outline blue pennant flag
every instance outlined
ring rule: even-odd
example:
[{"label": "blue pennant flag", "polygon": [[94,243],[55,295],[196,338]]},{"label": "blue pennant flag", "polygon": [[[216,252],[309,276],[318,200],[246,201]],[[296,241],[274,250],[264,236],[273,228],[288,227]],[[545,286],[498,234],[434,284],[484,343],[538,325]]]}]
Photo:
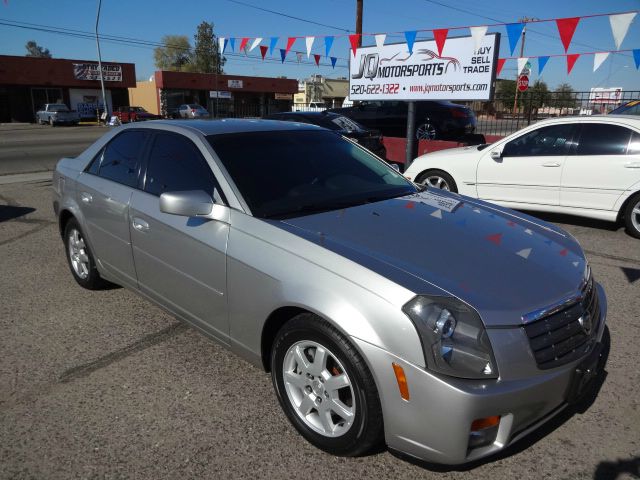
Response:
[{"label": "blue pennant flag", "polygon": [[337,59],[336,57],[330,57],[332,68],[335,68],[336,63]]},{"label": "blue pennant flag", "polygon": [[224,39],[223,52],[221,53],[224,53],[227,47],[228,43],[228,39],[226,38]]},{"label": "blue pennant flag", "polygon": [[231,45],[231,50],[234,51],[235,47],[235,38],[230,38],[229,41],[230,47]]},{"label": "blue pennant flag", "polygon": [[511,52],[511,55],[513,55],[516,46],[519,40],[525,26],[525,23],[516,23],[512,24],[506,24],[507,33]]},{"label": "blue pennant flag", "polygon": [[540,56],[542,57],[538,57],[538,76],[540,76],[547,63],[550,57],[548,56]]},{"label": "blue pennant flag", "polygon": [[273,51],[277,44],[279,37],[271,37],[270,40],[269,54],[272,55],[273,55]]},{"label": "blue pennant flag", "polygon": [[636,69],[639,69],[640,67],[640,49],[634,49],[633,52],[634,59],[635,63]]},{"label": "blue pennant flag", "polygon": [[334,37],[332,36],[329,36],[325,37],[325,58],[329,56],[330,51],[334,41]]},{"label": "blue pennant flag", "polygon": [[284,63],[286,56],[287,53],[286,50],[281,48],[280,50],[280,54],[282,63]]},{"label": "blue pennant flag", "polygon": [[412,54],[414,42],[415,42],[417,31],[405,31],[404,33],[406,40],[408,48],[410,54]]}]

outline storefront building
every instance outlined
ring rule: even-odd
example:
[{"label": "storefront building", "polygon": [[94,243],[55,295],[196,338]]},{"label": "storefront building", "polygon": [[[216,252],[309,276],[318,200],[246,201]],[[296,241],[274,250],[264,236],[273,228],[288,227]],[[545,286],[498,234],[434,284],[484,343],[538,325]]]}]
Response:
[{"label": "storefront building", "polygon": [[[64,103],[73,110],[78,110],[82,119],[95,119],[98,108],[102,109],[102,97],[98,64],[94,61],[12,56],[0,55],[0,122],[33,122],[37,111],[46,103]],[[135,65],[130,63],[102,62],[106,99],[110,110],[122,106],[129,105],[128,87],[135,87]]]}]

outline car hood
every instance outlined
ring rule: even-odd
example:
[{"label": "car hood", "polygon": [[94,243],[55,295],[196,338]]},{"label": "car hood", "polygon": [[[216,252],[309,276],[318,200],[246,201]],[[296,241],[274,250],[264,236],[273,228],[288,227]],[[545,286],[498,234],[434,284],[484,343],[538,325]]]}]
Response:
[{"label": "car hood", "polygon": [[445,149],[423,155],[422,157],[434,158],[435,157],[453,157],[458,158],[462,157],[477,158],[484,152],[488,151],[488,147],[482,150],[478,150],[478,145],[455,148]]},{"label": "car hood", "polygon": [[556,227],[515,212],[480,201],[448,192],[428,190],[413,195],[349,208],[274,222],[280,227],[351,260],[402,285],[417,294],[423,293],[455,296],[477,309],[487,326],[521,325],[523,315],[558,302],[579,290],[586,271],[586,260],[578,243],[570,236]]}]

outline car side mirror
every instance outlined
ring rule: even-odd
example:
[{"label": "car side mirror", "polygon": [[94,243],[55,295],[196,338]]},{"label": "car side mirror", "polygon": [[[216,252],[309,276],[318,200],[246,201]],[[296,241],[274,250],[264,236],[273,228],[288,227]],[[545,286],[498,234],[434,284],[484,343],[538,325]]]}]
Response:
[{"label": "car side mirror", "polygon": [[201,190],[193,190],[191,191],[178,191],[162,193],[160,197],[160,211],[166,213],[170,214],[190,217],[207,216],[211,214],[215,203],[209,194]]},{"label": "car side mirror", "polygon": [[496,150],[492,150],[490,154],[491,158],[496,161],[500,161],[502,158],[502,151],[498,149],[494,149]]}]

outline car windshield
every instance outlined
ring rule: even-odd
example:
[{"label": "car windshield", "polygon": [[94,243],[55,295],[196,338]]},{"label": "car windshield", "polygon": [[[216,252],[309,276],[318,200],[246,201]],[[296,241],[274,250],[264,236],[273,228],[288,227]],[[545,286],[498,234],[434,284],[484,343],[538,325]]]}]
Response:
[{"label": "car windshield", "polygon": [[53,105],[49,105],[49,111],[62,112],[70,111],[66,105],[62,104],[51,104]]},{"label": "car windshield", "polygon": [[208,136],[208,140],[235,183],[254,216],[265,218],[288,218],[378,201],[414,193],[420,190],[392,168],[363,149],[329,131],[286,130],[281,131],[249,132]]}]

